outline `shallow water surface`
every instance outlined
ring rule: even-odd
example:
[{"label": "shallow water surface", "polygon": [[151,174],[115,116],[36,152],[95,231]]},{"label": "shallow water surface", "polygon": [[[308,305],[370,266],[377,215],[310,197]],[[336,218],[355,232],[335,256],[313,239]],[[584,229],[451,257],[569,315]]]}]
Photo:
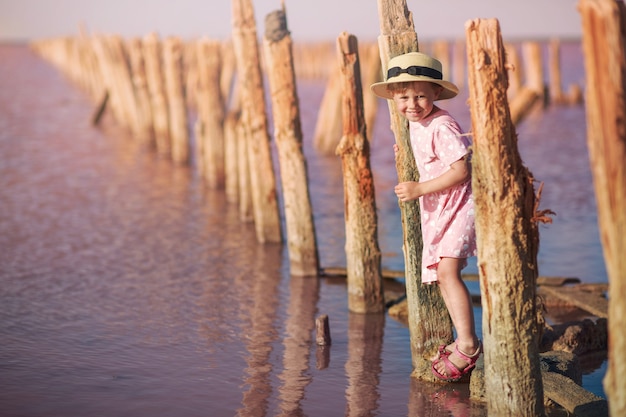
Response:
[{"label": "shallow water surface", "polygon": [[[343,279],[290,277],[286,249],[281,245],[257,245],[253,225],[240,222],[237,208],[227,203],[222,192],[205,189],[193,167],[176,166],[143,147],[106,116],[100,129],[89,126],[95,104],[47,63],[22,46],[2,45],[0,49],[0,386],[0,413],[4,416],[273,416],[410,415],[431,417],[481,415],[482,406],[467,401],[467,385],[428,385],[410,379],[411,365],[407,327],[388,316],[351,314],[347,310],[346,287]],[[597,231],[594,197],[585,144],[584,108],[554,107],[525,121],[519,128],[521,154],[539,181],[545,181],[542,205],[558,212],[553,224],[541,227],[540,274],[578,277],[587,282],[607,282]],[[317,155],[310,144],[324,85],[319,82],[302,82],[299,88],[305,144],[322,267],[345,266],[341,166],[337,157]],[[381,106],[379,121],[373,129],[372,162],[376,183],[383,268],[402,269],[401,234],[398,205],[392,190],[396,178],[385,106]],[[315,346],[313,321],[322,313],[330,316],[332,346],[325,348]],[[600,384],[606,363],[592,365],[584,382],[586,388],[603,396]],[[470,115],[462,99],[450,107],[467,129]],[[474,262],[466,272],[476,272]]]}]

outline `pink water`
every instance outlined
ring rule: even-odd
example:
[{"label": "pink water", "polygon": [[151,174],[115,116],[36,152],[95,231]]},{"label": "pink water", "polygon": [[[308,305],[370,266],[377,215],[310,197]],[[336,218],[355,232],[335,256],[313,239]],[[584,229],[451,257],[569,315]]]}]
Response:
[{"label": "pink water", "polygon": [[[239,222],[237,209],[226,202],[222,192],[206,190],[193,167],[178,167],[141,146],[107,116],[101,129],[89,125],[95,104],[51,66],[23,46],[0,45],[0,415],[5,416],[383,416],[417,415],[430,417],[480,415],[482,407],[467,400],[467,385],[441,386],[412,381],[407,327],[388,316],[365,316],[348,313],[344,280],[290,277],[286,249],[280,245],[257,245],[253,225]],[[553,224],[541,227],[540,275],[576,276],[586,282],[606,282],[585,139],[584,107],[552,107],[525,120],[518,128],[521,155],[538,180],[545,182],[542,206],[558,212]],[[317,155],[310,144],[324,83],[310,81],[299,84],[303,131],[322,267],[345,266],[341,167],[338,157]],[[392,188],[396,180],[387,110],[382,105],[372,136],[372,165],[376,182],[380,242],[384,268],[402,270],[400,213]],[[564,83],[583,82],[582,60],[578,44],[564,46]],[[314,345],[314,319],[321,314],[329,314],[333,344],[326,352]],[[591,391],[603,396],[601,381],[607,364],[591,364],[582,383]],[[447,103],[464,127],[469,128],[469,112],[463,98]],[[474,261],[465,272],[476,272]]]}]

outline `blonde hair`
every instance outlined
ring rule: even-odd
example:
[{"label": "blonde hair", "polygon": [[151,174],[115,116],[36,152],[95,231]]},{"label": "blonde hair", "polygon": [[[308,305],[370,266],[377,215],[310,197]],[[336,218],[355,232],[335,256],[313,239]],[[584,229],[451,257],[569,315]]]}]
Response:
[{"label": "blonde hair", "polygon": [[427,81],[421,81],[415,80],[417,81],[407,81],[387,84],[386,89],[391,95],[400,94],[404,93],[410,86],[416,83],[421,82],[426,82],[432,85],[435,90],[443,91],[444,87],[436,83]]}]

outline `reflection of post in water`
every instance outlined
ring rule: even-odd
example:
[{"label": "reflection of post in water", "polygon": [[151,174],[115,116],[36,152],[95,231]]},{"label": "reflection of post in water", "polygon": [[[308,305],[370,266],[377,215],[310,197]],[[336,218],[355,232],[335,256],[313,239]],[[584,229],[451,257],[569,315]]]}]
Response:
[{"label": "reflection of post in water", "polygon": [[408,406],[408,415],[414,417],[438,417],[442,416],[465,417],[471,417],[473,409],[479,415],[485,415],[486,410],[481,409],[485,407],[480,404],[473,405],[469,398],[469,384],[441,384],[422,381],[416,378],[411,378]]},{"label": "reflection of post in water", "polygon": [[381,371],[381,357],[385,315],[379,314],[367,314],[349,313],[348,344],[348,360],[345,366],[348,382],[346,393],[347,405],[345,416],[368,416],[376,414],[380,394],[378,393],[379,375]]},{"label": "reflection of post in water", "polygon": [[251,298],[241,297],[242,322],[247,324],[242,325],[242,339],[247,348],[249,354],[246,359],[247,367],[245,371],[247,376],[243,382],[249,387],[243,394],[242,407],[237,411],[237,416],[262,417],[267,416],[268,402],[272,392],[271,379],[272,365],[269,360],[272,350],[272,346],[277,337],[276,321],[278,301],[278,287],[281,277],[280,272],[282,245],[257,245],[255,262],[251,264],[250,272],[247,278],[247,287],[241,286],[242,291],[250,291]]},{"label": "reflection of post in water", "polygon": [[298,416],[303,415],[300,403],[304,396],[304,392],[311,379],[306,373],[309,368],[309,354],[312,341],[312,333],[315,326],[314,317],[319,296],[319,278],[292,276],[290,282],[290,291],[289,304],[287,312],[288,316],[286,324],[286,336],[283,343],[285,347],[283,361],[284,370],[279,377],[282,383],[280,389],[280,416]]}]

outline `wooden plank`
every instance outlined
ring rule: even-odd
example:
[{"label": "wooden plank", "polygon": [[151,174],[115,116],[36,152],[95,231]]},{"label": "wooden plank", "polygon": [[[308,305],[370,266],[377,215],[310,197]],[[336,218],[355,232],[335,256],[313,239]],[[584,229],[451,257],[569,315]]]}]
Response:
[{"label": "wooden plank", "polygon": [[557,287],[543,286],[542,289],[551,295],[565,301],[597,316],[603,318],[608,318],[608,300],[600,294],[580,290],[576,286],[572,287]]},{"label": "wooden plank", "polygon": [[571,277],[541,277],[541,276],[537,278],[537,285],[542,286],[562,286],[566,284],[577,284],[581,282],[579,278]]},{"label": "wooden plank", "polygon": [[607,401],[584,389],[569,378],[557,373],[543,371],[542,375],[544,395],[554,401],[577,417],[609,417]]},{"label": "wooden plank", "polygon": [[[541,286],[561,286],[567,284],[578,284],[581,282],[579,278],[573,277],[539,276],[536,283]],[[320,273],[321,276],[346,276],[347,272],[345,267],[324,267],[326,268],[321,268]],[[405,278],[405,272],[400,270],[383,269],[382,272],[384,278]],[[462,274],[463,280],[470,281],[479,281],[479,274]],[[594,287],[594,292],[596,286],[600,286],[602,289],[604,284],[581,284],[581,285]]]}]

